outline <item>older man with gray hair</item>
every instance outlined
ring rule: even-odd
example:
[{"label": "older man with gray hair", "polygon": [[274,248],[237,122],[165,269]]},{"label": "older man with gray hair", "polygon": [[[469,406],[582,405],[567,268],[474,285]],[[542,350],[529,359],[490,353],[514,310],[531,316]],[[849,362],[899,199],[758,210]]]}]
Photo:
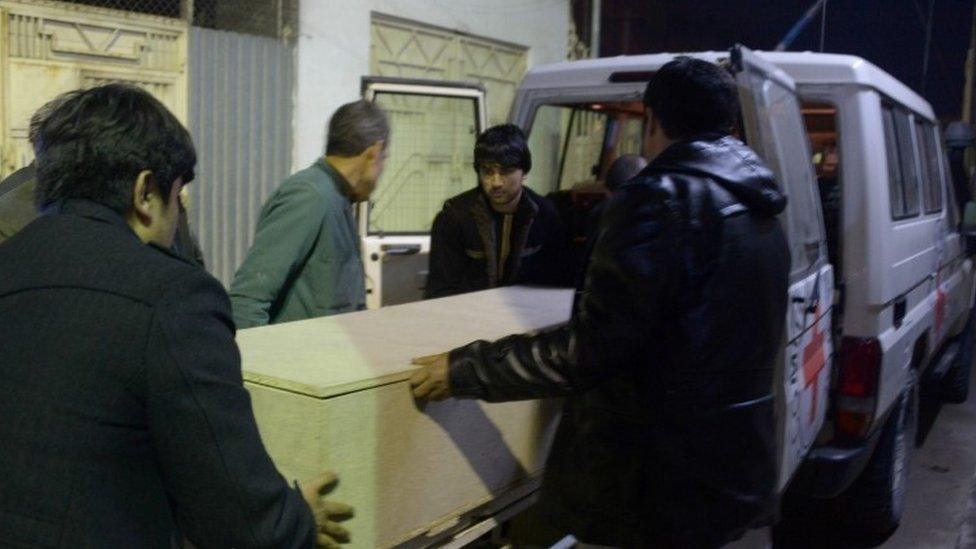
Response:
[{"label": "older man with gray hair", "polygon": [[379,107],[365,101],[357,101],[341,106],[330,119],[325,155],[307,168],[288,177],[265,203],[258,221],[254,242],[247,257],[235,275],[230,291],[235,323],[240,328],[311,318],[365,309],[364,273],[359,250],[357,228],[353,214],[353,204],[367,200],[374,190],[384,167],[389,130],[387,117]]}]

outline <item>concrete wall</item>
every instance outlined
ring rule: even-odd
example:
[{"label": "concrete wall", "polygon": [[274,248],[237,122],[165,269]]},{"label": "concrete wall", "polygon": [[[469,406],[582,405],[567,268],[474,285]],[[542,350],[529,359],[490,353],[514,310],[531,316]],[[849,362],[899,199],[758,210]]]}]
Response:
[{"label": "concrete wall", "polygon": [[300,5],[296,71],[296,91],[294,121],[293,170],[310,163],[324,152],[325,126],[330,115],[339,106],[360,96],[360,78],[369,73],[371,11],[529,47],[529,67],[564,60],[568,41],[569,23],[569,0],[356,0],[345,2],[338,0],[302,0]]}]

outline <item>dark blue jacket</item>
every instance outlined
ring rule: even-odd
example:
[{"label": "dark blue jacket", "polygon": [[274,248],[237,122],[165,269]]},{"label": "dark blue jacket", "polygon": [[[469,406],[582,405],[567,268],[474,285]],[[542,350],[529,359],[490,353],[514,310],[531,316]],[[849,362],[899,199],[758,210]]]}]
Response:
[{"label": "dark blue jacket", "polygon": [[289,487],[268,457],[255,424],[248,393],[244,389],[228,299],[220,284],[203,270],[170,251],[143,244],[117,213],[92,202],[68,201],[59,213],[42,216],[0,246],[0,544],[45,547],[169,547],[177,526],[198,547],[312,547],[314,540],[313,516],[298,492]]}]

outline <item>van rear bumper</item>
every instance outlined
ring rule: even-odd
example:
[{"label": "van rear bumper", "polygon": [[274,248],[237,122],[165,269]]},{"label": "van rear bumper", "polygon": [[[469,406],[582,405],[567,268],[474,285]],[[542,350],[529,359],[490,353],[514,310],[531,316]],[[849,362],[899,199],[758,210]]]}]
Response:
[{"label": "van rear bumper", "polygon": [[883,431],[884,421],[877,421],[870,435],[860,443],[852,446],[826,445],[813,448],[799,468],[790,487],[805,495],[820,498],[833,498],[845,491],[859,476],[872,456]]}]

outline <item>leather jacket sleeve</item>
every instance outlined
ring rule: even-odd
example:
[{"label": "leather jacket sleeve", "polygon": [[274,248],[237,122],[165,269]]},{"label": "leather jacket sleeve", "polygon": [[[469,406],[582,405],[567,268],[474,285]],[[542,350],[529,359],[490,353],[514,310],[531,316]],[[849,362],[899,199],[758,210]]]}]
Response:
[{"label": "leather jacket sleeve", "polygon": [[657,333],[664,313],[671,309],[678,281],[678,241],[671,203],[661,190],[646,185],[624,188],[612,199],[602,220],[594,250],[588,267],[578,311],[568,323],[534,333],[509,336],[494,342],[477,341],[450,352],[450,385],[453,396],[498,401],[549,397],[584,391],[613,376],[644,354],[651,338]]}]

